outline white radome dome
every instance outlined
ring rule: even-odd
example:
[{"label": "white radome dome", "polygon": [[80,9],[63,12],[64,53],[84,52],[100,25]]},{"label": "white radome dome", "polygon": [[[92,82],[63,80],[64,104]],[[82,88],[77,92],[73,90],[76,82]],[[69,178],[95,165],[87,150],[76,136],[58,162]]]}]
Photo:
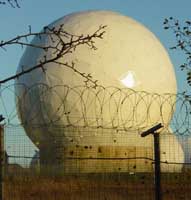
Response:
[{"label": "white radome dome", "polygon": [[[110,11],[87,11],[67,15],[50,24],[50,26],[58,27],[64,23],[64,30],[69,33],[76,35],[85,35],[94,33],[101,25],[106,25],[105,32],[102,39],[95,39],[95,44],[97,50],[91,50],[85,45],[78,46],[72,54],[67,54],[58,61],[62,62],[75,63],[75,68],[82,72],[90,73],[99,84],[105,87],[110,86],[122,88],[124,87],[139,91],[145,91],[149,93],[171,93],[175,94],[177,89],[174,70],[168,55],[166,51],[157,38],[149,30],[139,23],[129,17]],[[18,110],[21,120],[25,124],[49,124],[53,118],[57,119],[54,125],[67,125],[66,115],[60,115],[61,111],[56,112],[62,103],[62,96],[66,94],[65,88],[60,87],[49,93],[42,99],[40,96],[42,87],[33,87],[37,84],[47,85],[50,87],[57,85],[67,85],[72,88],[84,84],[84,79],[68,68],[52,63],[45,65],[46,73],[39,69],[31,72],[20,77],[16,83],[23,84],[29,88],[33,88],[28,93],[22,101],[22,97],[24,90],[20,86],[16,88],[17,95],[21,97],[18,103]],[[27,69],[37,64],[42,59],[45,54],[43,50],[30,47],[27,47],[19,63],[18,72],[24,69]],[[36,129],[24,125],[27,133],[34,143],[38,145],[39,141],[51,132],[51,128],[43,127]],[[72,109],[71,115],[73,114],[75,118],[82,117],[82,108],[80,104],[74,103],[78,97],[71,93],[66,105],[68,110]],[[158,122],[161,118],[158,103],[156,102],[151,105],[150,121],[146,123],[141,123],[142,126],[149,126]],[[168,124],[172,118],[171,108],[168,103],[163,111],[163,123]],[[33,40],[31,44],[49,45],[52,41],[45,36],[40,39],[36,36]],[[95,111],[95,103],[86,114],[87,119],[90,119],[87,123],[95,125],[91,118],[96,118]],[[110,112],[105,109],[102,116],[102,123],[109,124],[109,115],[115,115],[115,110]],[[137,124],[141,121],[145,111],[145,106],[139,105],[139,109],[137,113]],[[149,146],[150,144],[145,144],[141,137],[136,137],[135,144],[140,142],[140,146]],[[129,106],[125,111],[121,111],[120,116],[126,116],[126,113],[130,113],[132,108]],[[104,145],[110,144],[113,136],[105,137]],[[116,137],[118,141],[117,145],[125,145],[119,134]],[[89,139],[81,142],[87,144],[94,143],[92,137],[88,137]],[[91,102],[92,98],[85,94],[88,106],[88,101]],[[83,126],[83,119],[77,124]],[[97,139],[96,143],[99,143],[99,137],[93,137]],[[65,133],[65,136],[70,137],[70,133]],[[47,56],[49,58],[52,56],[50,52]],[[104,139],[101,136],[100,140]],[[114,103],[109,106],[112,107]]]},{"label": "white radome dome", "polygon": [[[106,32],[102,40],[95,40],[98,50],[94,51],[83,45],[77,48],[74,53],[65,55],[65,57],[60,59],[61,62],[74,62],[77,69],[83,72],[90,73],[98,81],[100,85],[106,86],[123,87],[131,87],[132,89],[154,93],[176,93],[176,80],[173,68],[167,53],[159,41],[147,28],[130,18],[110,11],[89,11],[85,12],[81,12],[68,15],[52,23],[50,26],[58,27],[59,25],[64,24],[64,29],[69,33],[77,35],[85,34],[90,34],[96,31],[101,24],[107,25]],[[30,88],[36,84],[41,83],[50,86],[67,84],[71,87],[82,85],[85,80],[70,69],[50,63],[46,65],[46,74],[43,73],[41,69],[33,71],[19,78],[17,82],[22,83]],[[37,110],[40,102],[43,100],[39,98],[39,93],[38,88],[29,93],[29,101],[26,101],[26,106],[22,105],[23,102],[19,105],[21,121],[30,122],[33,117],[33,124],[44,123],[48,123],[52,113],[54,113],[61,101],[57,98],[64,93],[60,88],[53,94],[49,95],[42,107],[49,111],[39,114]],[[25,52],[21,60],[18,68],[18,72],[36,64],[44,57],[44,50],[28,47]],[[36,36],[32,42],[34,44],[48,45],[52,41],[45,37],[40,39]],[[153,113],[153,117],[158,119],[159,112],[157,108],[157,114]],[[65,118],[60,120],[59,123],[65,123]],[[168,119],[170,119],[168,109],[166,114]],[[80,112],[77,106],[75,112]],[[156,103],[152,110],[159,105]],[[70,98],[71,101],[75,101],[75,99]],[[47,115],[48,112],[49,117],[41,115]],[[28,133],[32,137],[33,134]]]}]

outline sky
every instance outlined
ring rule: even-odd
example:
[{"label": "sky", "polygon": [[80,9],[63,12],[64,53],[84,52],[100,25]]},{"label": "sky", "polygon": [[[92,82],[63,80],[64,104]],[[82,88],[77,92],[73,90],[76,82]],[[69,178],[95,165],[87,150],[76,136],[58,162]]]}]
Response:
[{"label": "sky", "polygon": [[[184,90],[189,89],[186,83],[186,79],[183,73],[179,70],[178,66],[184,62],[184,56],[179,52],[175,52],[168,49],[175,43],[174,36],[171,32],[163,29],[163,23],[164,19],[171,16],[180,20],[183,21],[191,19],[190,11],[191,5],[191,0],[117,0],[35,0],[18,0],[21,8],[12,8],[9,6],[0,6],[0,40],[7,40],[19,35],[27,33],[29,24],[32,28],[32,31],[37,32],[41,30],[45,26],[59,18],[67,14],[78,11],[89,10],[108,10],[115,11],[128,16],[138,21],[144,25],[154,33],[165,47],[169,54],[175,69],[177,79],[178,89],[180,92]],[[24,51],[21,47],[11,46],[6,49],[6,51],[0,49],[0,80],[15,73],[20,59]],[[11,106],[13,100],[7,98],[7,105]]]}]

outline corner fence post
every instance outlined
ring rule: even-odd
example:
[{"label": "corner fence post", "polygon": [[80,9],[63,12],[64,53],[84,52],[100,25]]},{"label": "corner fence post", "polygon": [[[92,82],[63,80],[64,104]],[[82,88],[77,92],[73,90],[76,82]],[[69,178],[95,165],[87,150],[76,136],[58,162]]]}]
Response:
[{"label": "corner fence post", "polygon": [[160,161],[160,140],[159,133],[155,132],[159,129],[163,127],[161,123],[160,123],[155,126],[147,130],[142,133],[141,132],[141,137],[144,137],[148,135],[152,134],[154,138],[154,157],[155,163],[154,161],[155,167],[155,174],[154,178],[155,184],[155,200],[162,200],[161,185],[161,178]]}]

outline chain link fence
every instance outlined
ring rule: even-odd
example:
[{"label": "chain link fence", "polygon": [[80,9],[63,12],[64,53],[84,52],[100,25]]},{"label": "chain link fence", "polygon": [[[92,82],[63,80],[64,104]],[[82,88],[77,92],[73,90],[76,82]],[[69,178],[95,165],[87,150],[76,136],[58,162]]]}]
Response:
[{"label": "chain link fence", "polygon": [[[74,199],[79,200],[83,199],[92,200],[97,199],[110,200],[137,199],[144,200],[155,199],[155,186],[154,167],[155,163],[154,152],[153,137],[142,138],[139,134],[123,132],[117,133],[113,130],[96,130],[88,128],[79,128],[83,134],[83,138],[76,134],[76,128],[51,127],[57,134],[50,138],[44,139],[43,145],[35,146],[28,138],[24,138],[25,131],[22,126],[16,125],[4,126],[4,137],[3,190],[5,199],[38,199]],[[161,188],[162,194],[161,199],[173,200],[174,199],[191,199],[190,191],[191,187],[191,154],[190,136],[175,136],[167,132],[160,132],[160,154],[161,158],[160,162],[161,170]],[[68,139],[66,132],[70,133]]]},{"label": "chain link fence", "polygon": [[[5,121],[5,125],[1,127],[1,173],[3,199],[8,200],[98,200],[156,200],[156,182],[160,176],[160,200],[190,200],[191,178],[191,125],[191,97],[184,93],[176,94],[153,94],[142,91],[135,91],[127,88],[105,87],[99,87],[94,88],[82,86],[71,87],[64,85],[49,86],[42,84],[36,84],[29,88],[21,84],[14,84],[0,88],[0,105]],[[152,134],[145,137],[141,137],[142,132],[161,122],[163,127],[160,131],[160,154],[158,162],[155,156],[155,147]],[[160,163],[160,172],[156,177],[155,168]]]}]

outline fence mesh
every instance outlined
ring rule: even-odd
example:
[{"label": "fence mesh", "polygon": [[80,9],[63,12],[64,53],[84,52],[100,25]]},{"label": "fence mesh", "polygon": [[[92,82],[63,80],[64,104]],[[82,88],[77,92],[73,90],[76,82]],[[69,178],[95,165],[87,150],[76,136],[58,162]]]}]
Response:
[{"label": "fence mesh", "polygon": [[[6,151],[4,167],[4,196],[8,199],[89,199],[109,199],[113,200],[128,199],[132,200],[137,199],[145,200],[154,199],[154,186],[155,182],[154,171],[155,162],[153,148],[153,139],[152,135],[144,139],[139,134],[123,132],[118,134],[113,130],[102,130],[96,131],[89,128],[79,128],[83,134],[83,138],[76,133],[76,128],[51,127],[57,134],[50,138],[44,139],[44,144],[37,148],[28,138],[24,138],[25,131],[22,126],[9,126],[4,126],[4,147]],[[191,189],[191,173],[190,136],[175,136],[167,132],[160,133],[161,179],[162,199],[190,199],[191,197],[189,190]],[[66,133],[70,133],[69,139]],[[132,145],[136,142],[137,145]]]},{"label": "fence mesh", "polygon": [[156,177],[155,172],[156,160],[154,154],[154,146],[153,135],[142,138],[140,133],[160,122],[164,126],[160,131],[160,136],[161,200],[190,200],[191,178],[191,138],[190,129],[191,97],[185,94],[153,94],[142,91],[137,91],[112,87],[102,87],[92,88],[81,86],[72,88],[65,85],[49,86],[42,84],[37,84],[29,88],[24,85],[11,85],[0,88],[0,106],[6,119],[1,139],[1,155],[3,155],[3,194],[5,200],[45,200],[127,200],[155,200],[155,189]]}]

